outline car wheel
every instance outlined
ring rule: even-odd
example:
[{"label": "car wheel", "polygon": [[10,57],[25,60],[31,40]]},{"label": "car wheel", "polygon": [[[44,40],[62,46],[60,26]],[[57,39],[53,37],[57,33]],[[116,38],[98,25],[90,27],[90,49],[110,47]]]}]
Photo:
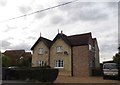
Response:
[{"label": "car wheel", "polygon": [[104,74],[103,79],[106,79],[106,76]]}]

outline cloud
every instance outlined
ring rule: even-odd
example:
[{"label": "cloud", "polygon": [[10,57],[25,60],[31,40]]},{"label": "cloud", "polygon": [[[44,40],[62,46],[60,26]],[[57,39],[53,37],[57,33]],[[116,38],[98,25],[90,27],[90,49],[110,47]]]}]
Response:
[{"label": "cloud", "polygon": [[4,31],[5,32],[9,32],[7,31],[13,30],[17,28],[16,26],[12,26],[6,25],[7,30],[6,28]]},{"label": "cloud", "polygon": [[26,39],[31,40],[35,40],[37,38],[33,36],[30,36]]},{"label": "cloud", "polygon": [[35,19],[40,19],[46,16],[46,13],[44,12],[39,12],[41,13],[38,13],[35,15]]},{"label": "cloud", "polygon": [[20,43],[17,45],[11,46],[10,50],[11,49],[15,49],[16,50],[23,49],[27,51],[30,51],[31,46],[27,43]]},{"label": "cloud", "polygon": [[65,19],[63,17],[59,16],[53,16],[55,17],[51,17],[51,23],[54,24],[60,24],[63,23],[61,24],[65,23]]},{"label": "cloud", "polygon": [[19,9],[20,12],[24,14],[25,14],[32,10],[33,9],[29,6],[20,6]]},{"label": "cloud", "polygon": [[31,46],[29,44],[25,43],[20,43],[16,45],[14,45],[11,43],[7,41],[2,41],[2,50],[6,50],[9,49],[14,50],[25,49],[26,51],[30,51]]},{"label": "cloud", "polygon": [[[59,8],[59,10],[61,13],[55,16],[55,13],[52,19],[51,17],[52,24],[63,24],[63,22],[66,24],[71,24],[71,22],[74,23],[80,21],[84,21],[89,22],[87,21],[93,22],[95,21],[96,23],[96,19],[98,21],[103,21],[109,18],[109,14],[106,12],[109,10],[104,8],[106,7],[105,4],[100,3],[99,5],[99,3],[91,2],[78,2],[76,3],[70,4]],[[59,18],[56,18],[57,17]]]},{"label": "cloud", "polygon": [[111,8],[116,9],[116,8],[118,4],[118,2],[111,2],[107,3],[108,7]]},{"label": "cloud", "polygon": [[[46,16],[47,15],[46,12],[37,12],[39,13],[35,14],[35,19],[40,19]],[[44,9],[45,8],[41,5],[38,5],[36,9],[35,10],[39,11]]]},{"label": "cloud", "polygon": [[114,42],[113,40],[112,45],[110,44],[112,43],[106,43],[108,44],[104,43],[102,44],[100,48],[102,53],[111,53],[115,51],[117,51],[117,42]]},{"label": "cloud", "polygon": [[7,0],[0,0],[0,6],[6,6],[7,2]]},{"label": "cloud", "polygon": [[0,41],[1,43],[2,41],[2,48],[5,49],[10,47],[11,43],[6,40],[4,40]]}]

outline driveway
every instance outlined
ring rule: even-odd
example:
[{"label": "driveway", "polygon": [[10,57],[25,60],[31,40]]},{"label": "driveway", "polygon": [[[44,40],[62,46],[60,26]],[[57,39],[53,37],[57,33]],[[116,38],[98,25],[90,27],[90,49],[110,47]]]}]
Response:
[{"label": "driveway", "polygon": [[116,83],[116,84],[120,83],[120,81],[116,80],[111,79],[113,80],[110,79],[106,79],[105,81],[102,77],[70,77],[62,76],[58,76],[58,77],[55,82],[56,83]]}]

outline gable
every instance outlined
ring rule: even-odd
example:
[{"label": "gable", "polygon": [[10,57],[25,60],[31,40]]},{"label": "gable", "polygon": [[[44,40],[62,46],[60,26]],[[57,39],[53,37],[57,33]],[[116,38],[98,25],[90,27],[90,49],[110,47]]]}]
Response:
[{"label": "gable", "polygon": [[37,43],[33,50],[35,51],[36,49],[38,51],[39,48],[43,48],[48,49],[48,48],[44,42],[43,41],[39,41],[39,43]]},{"label": "gable", "polygon": [[70,41],[69,41],[67,36],[63,34],[58,33],[55,38],[54,38],[52,43],[51,46],[59,39],[63,40],[67,45],[71,46],[71,45]]},{"label": "gable", "polygon": [[61,46],[64,45],[70,46],[61,38],[58,39],[54,42],[52,46],[55,45]]},{"label": "gable", "polygon": [[32,47],[31,50],[33,50],[36,46],[36,45],[40,43],[38,42],[42,42],[41,41],[49,48],[50,48],[52,41],[42,37],[39,37],[39,38]]}]

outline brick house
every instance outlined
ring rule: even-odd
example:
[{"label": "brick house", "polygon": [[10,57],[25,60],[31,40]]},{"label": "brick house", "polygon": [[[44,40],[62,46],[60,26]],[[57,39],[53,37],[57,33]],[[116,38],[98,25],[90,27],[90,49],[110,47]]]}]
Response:
[{"label": "brick house", "polygon": [[11,61],[12,61],[11,66],[16,66],[20,61],[21,60],[25,60],[27,62],[28,60],[31,64],[30,60],[31,61],[32,56],[31,52],[25,52],[25,50],[6,50],[3,54],[9,57],[10,57]]},{"label": "brick house", "polygon": [[69,36],[66,35],[61,32],[62,33],[58,33],[54,39],[52,41],[48,39],[44,38],[40,36],[38,40],[36,42],[32,47],[31,49],[33,52],[32,61],[32,65],[33,67],[42,66],[45,64],[46,64],[52,67],[52,68],[56,68],[59,69],[59,75],[74,76],[91,76],[92,74],[92,69],[99,68],[100,68],[99,59],[99,48],[97,43],[97,39],[92,37],[91,33],[80,34]]}]

